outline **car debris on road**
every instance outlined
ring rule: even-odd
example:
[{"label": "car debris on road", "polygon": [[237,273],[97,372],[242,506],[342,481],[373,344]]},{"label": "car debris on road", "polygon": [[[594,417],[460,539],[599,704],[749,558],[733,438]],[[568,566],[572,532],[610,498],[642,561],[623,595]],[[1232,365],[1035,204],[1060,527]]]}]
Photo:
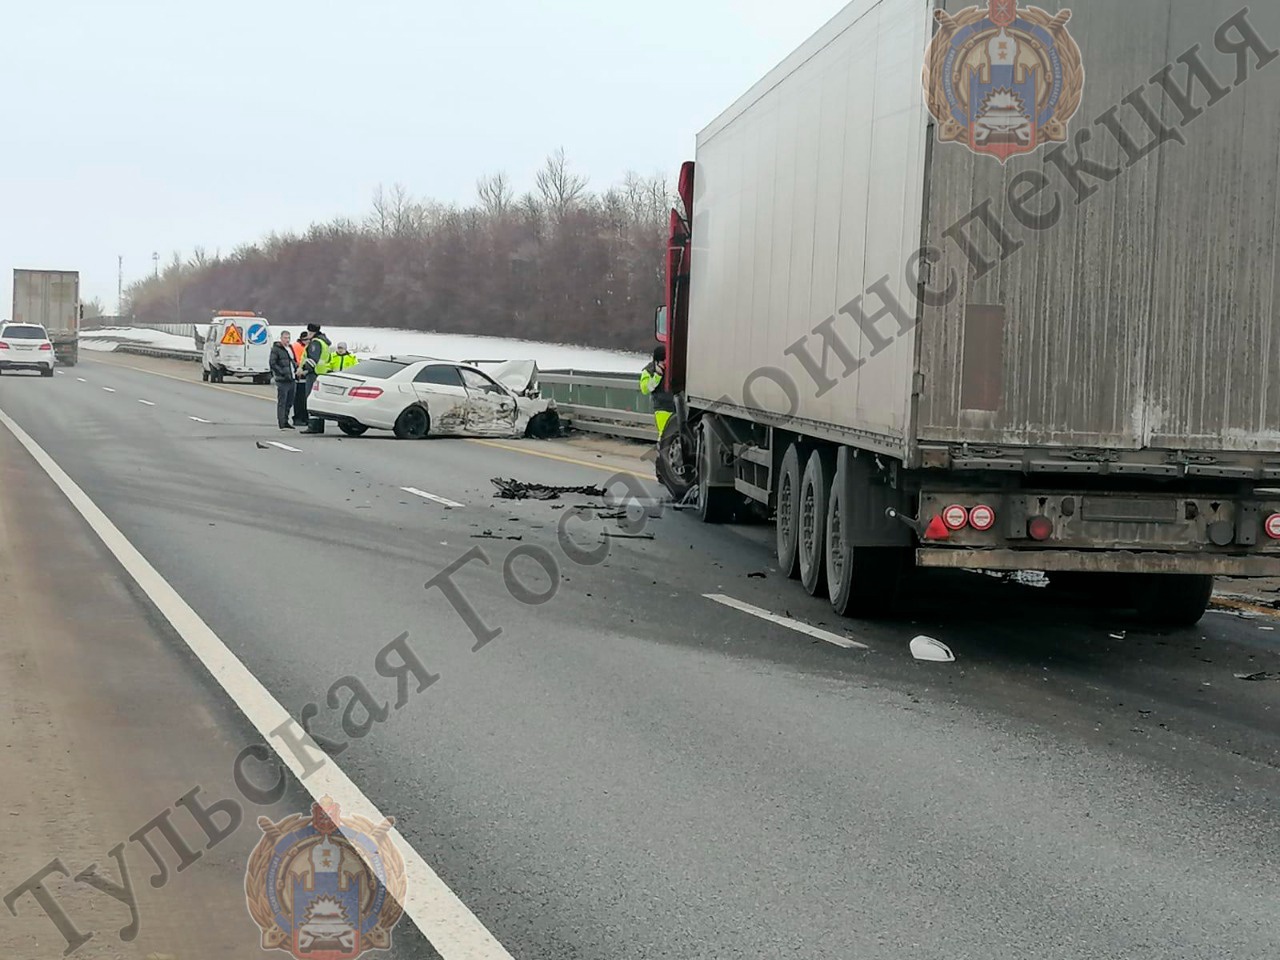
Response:
[{"label": "car debris on road", "polygon": [[604,497],[607,491],[603,488],[591,485],[575,486],[564,486],[533,483],[528,483],[514,479],[492,478],[492,482],[497,489],[495,497],[507,499],[525,499],[548,500],[559,499],[562,494],[574,494],[591,497]]},{"label": "car debris on road", "polygon": [[918,636],[911,641],[910,650],[915,659],[930,662],[954,662],[956,657],[949,647],[937,640],[926,636]]}]

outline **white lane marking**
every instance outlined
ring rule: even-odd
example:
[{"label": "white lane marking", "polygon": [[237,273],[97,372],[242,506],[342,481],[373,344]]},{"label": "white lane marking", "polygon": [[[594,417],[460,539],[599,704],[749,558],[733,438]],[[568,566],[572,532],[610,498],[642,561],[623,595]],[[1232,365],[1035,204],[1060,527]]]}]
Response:
[{"label": "white lane marking", "polygon": [[84,383],[88,381],[84,378],[77,377],[78,382]]},{"label": "white lane marking", "polygon": [[104,386],[102,389],[107,392],[111,392],[113,393],[115,392],[114,388],[106,387]]},{"label": "white lane marking", "polygon": [[291,452],[300,453],[301,450],[278,441],[267,441],[268,445]]},{"label": "white lane marking", "polygon": [[139,399],[138,402],[145,405],[153,406],[157,405],[155,403],[144,399]]},{"label": "white lane marking", "polygon": [[[338,801],[342,809],[381,824],[386,818],[331,757],[324,754],[309,735],[175,590],[65,472],[19,425],[0,409],[0,419],[48,475],[247,718],[316,800],[328,795]],[[509,953],[393,826],[388,834],[402,855],[406,869],[405,912],[444,960],[514,960]],[[300,745],[300,751],[278,745],[273,738]]]},{"label": "white lane marking", "polygon": [[401,490],[408,493],[445,506],[456,507],[463,507],[464,504],[412,487],[402,487]]},{"label": "white lane marking", "polygon": [[65,371],[56,371],[57,375],[62,376],[66,376]]},{"label": "white lane marking", "polygon": [[208,424],[212,422],[199,417],[193,416],[189,416],[189,419],[195,422]]},{"label": "white lane marking", "polygon": [[727,596],[715,594],[705,594],[705,598],[770,622],[775,623],[826,642],[843,648],[869,650],[867,645],[821,629],[788,617],[778,615]]}]

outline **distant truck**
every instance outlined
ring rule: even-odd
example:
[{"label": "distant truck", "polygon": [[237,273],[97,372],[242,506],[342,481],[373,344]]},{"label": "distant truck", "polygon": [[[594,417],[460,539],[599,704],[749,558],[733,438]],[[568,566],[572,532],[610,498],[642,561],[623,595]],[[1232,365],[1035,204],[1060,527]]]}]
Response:
[{"label": "distant truck", "polygon": [[272,338],[268,320],[253,312],[239,311],[214,311],[209,327],[202,333],[198,329],[195,336],[198,349],[202,352],[202,381],[221,383],[227,376],[248,378],[259,384],[271,383],[271,376],[269,363]]},{"label": "distant truck", "polygon": [[83,309],[80,300],[80,281],[78,271],[63,271],[14,269],[12,322],[34,324],[44,327],[53,346],[56,362],[73,367],[78,361],[78,342]]},{"label": "distant truck", "polygon": [[655,317],[677,413],[659,445],[658,476],[709,523],[752,512],[773,520],[779,568],[843,614],[868,617],[910,604],[919,583],[914,567],[1048,572],[1050,586],[1065,582],[1160,624],[1191,625],[1205,613],[1215,576],[1280,575],[1280,234],[1276,230],[1276,108],[1280,101],[1280,2],[1243,6],[1239,0],[1144,0],[1139,30],[1130,4],[1077,0],[1056,13],[1006,0],[855,0],[703,131],[681,175],[668,246],[666,303]]}]

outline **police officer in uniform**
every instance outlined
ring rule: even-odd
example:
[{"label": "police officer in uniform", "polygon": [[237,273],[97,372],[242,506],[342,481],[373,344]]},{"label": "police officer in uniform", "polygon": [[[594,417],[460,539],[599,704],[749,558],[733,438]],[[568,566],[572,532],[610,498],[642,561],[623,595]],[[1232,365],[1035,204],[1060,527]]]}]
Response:
[{"label": "police officer in uniform", "polygon": [[[299,386],[309,396],[319,374],[328,371],[332,352],[329,339],[322,331],[319,325],[314,323],[307,326],[309,336],[302,368],[305,374],[305,382]],[[324,420],[319,417],[310,417],[308,427],[304,432],[310,434],[322,434],[324,430]]]}]

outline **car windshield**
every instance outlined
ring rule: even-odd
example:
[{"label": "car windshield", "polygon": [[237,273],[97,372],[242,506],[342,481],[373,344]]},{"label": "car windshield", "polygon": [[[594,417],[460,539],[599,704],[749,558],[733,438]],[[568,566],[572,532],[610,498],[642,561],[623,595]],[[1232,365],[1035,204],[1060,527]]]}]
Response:
[{"label": "car windshield", "polygon": [[17,339],[23,339],[42,340],[47,339],[46,331],[41,326],[27,325],[10,325],[4,329],[3,335],[8,338]]},{"label": "car windshield", "polygon": [[372,379],[388,379],[404,370],[408,364],[394,360],[374,359],[368,359],[358,362],[343,372],[347,374]]}]

